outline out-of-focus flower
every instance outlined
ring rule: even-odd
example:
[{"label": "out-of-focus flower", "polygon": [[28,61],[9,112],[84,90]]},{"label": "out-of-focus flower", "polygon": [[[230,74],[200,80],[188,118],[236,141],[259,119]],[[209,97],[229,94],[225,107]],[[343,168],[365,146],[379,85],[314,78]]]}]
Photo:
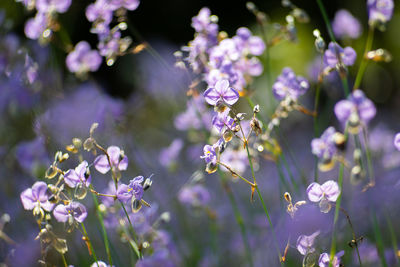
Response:
[{"label": "out-of-focus flower", "polygon": [[[240,174],[244,173],[248,165],[248,160],[246,151],[243,149],[232,149],[231,147],[227,147],[223,153],[221,153],[221,159],[220,157],[221,162],[222,162],[228,165],[236,172]],[[224,167],[222,166],[221,170],[224,171],[229,171]]]},{"label": "out-of-focus flower", "polygon": [[53,13],[51,12],[65,13],[69,8],[71,4],[72,0],[36,0],[36,9],[41,13]]},{"label": "out-of-focus flower", "polygon": [[184,145],[182,139],[178,138],[173,140],[169,147],[162,149],[159,155],[159,160],[162,166],[167,167],[174,163],[177,159]]},{"label": "out-of-focus flower", "polygon": [[348,38],[355,39],[359,37],[360,36],[362,32],[362,28],[360,22],[348,11],[344,9],[340,9],[342,10],[337,11],[334,18],[332,25],[333,30],[336,37],[342,39],[344,39]]},{"label": "out-of-focus flower", "polygon": [[331,205],[330,202],[336,202],[336,201],[340,194],[340,190],[338,185],[337,182],[333,181],[334,180],[330,180],[321,185],[315,182],[311,183],[308,187],[307,189],[307,193],[308,197],[311,202],[319,202],[319,204],[321,212],[327,213],[331,209]]},{"label": "out-of-focus flower", "polygon": [[234,119],[229,116],[229,110],[225,110],[224,112],[218,113],[213,117],[212,122],[213,125],[221,134],[225,128],[227,128],[232,131],[233,129],[234,131],[235,124]]},{"label": "out-of-focus flower", "polygon": [[198,184],[194,185],[184,186],[179,193],[178,198],[181,203],[196,207],[201,206],[207,205],[210,200],[210,194],[208,190],[203,185]]},{"label": "out-of-focus flower", "polygon": [[101,64],[102,58],[96,50],[91,50],[90,45],[85,41],[80,41],[75,47],[73,51],[69,53],[66,59],[66,63],[68,68],[71,72],[78,73],[85,73],[89,71],[97,71]]},{"label": "out-of-focus flower", "polygon": [[84,205],[78,202],[72,202],[67,205],[60,204],[56,206],[53,212],[53,214],[57,221],[62,222],[66,222],[72,219],[77,222],[82,223],[85,219],[87,217],[87,213],[86,209]]},{"label": "out-of-focus flower", "polygon": [[334,136],[336,132],[335,128],[331,126],[324,131],[320,138],[314,138],[311,143],[312,151],[312,153],[318,157],[319,158],[332,158],[335,154],[337,150],[336,147],[335,143]]},{"label": "out-of-focus flower", "polygon": [[218,106],[226,104],[231,105],[235,104],[238,100],[239,99],[239,95],[237,91],[231,87],[229,87],[229,81],[227,80],[221,80],[216,83],[214,87],[210,88],[207,89],[204,93],[204,97],[207,103],[214,106],[218,107]]},{"label": "out-of-focus flower", "polygon": [[394,139],[394,145],[396,148],[396,149],[400,151],[400,133],[397,133]]},{"label": "out-of-focus flower", "polygon": [[115,10],[120,8],[124,8],[131,11],[135,10],[139,6],[140,2],[139,0],[111,0],[111,4],[113,9]]},{"label": "out-of-focus flower", "polygon": [[89,186],[90,185],[91,177],[90,173],[88,173],[88,165],[87,161],[82,161],[75,169],[71,169],[67,171],[64,175],[64,180],[67,185],[72,188],[74,188],[79,184],[81,183],[85,185],[85,186]]},{"label": "out-of-focus flower", "polygon": [[20,165],[27,171],[35,174],[39,167],[50,165],[50,161],[45,147],[43,138],[37,137],[31,141],[23,142],[19,143],[16,149],[16,156]]},{"label": "out-of-focus flower", "polygon": [[317,231],[312,234],[308,236],[306,235],[300,235],[297,240],[296,247],[300,254],[305,255],[309,253],[311,253],[315,251],[314,244],[315,239],[320,233],[320,231]]},{"label": "out-of-focus flower", "polygon": [[47,19],[45,14],[43,13],[37,13],[35,17],[28,20],[25,25],[24,31],[26,36],[31,39],[38,39],[40,38],[47,27]]},{"label": "out-of-focus flower", "polygon": [[353,133],[358,133],[360,128],[360,124],[366,125],[376,114],[376,109],[372,101],[366,97],[364,93],[360,90],[354,90],[347,100],[342,100],[338,102],[335,106],[334,111],[336,116],[340,122],[345,123],[349,122],[349,131]]},{"label": "out-of-focus flower", "polygon": [[111,265],[109,265],[102,261],[96,261],[98,262],[94,262],[90,267],[111,267]]},{"label": "out-of-focus flower", "polygon": [[[322,253],[320,256],[318,261],[319,267],[328,267],[330,264],[330,257],[328,253]],[[340,267],[341,258],[340,260],[340,258],[344,255],[344,251],[339,251],[334,257],[332,261],[332,267]]]},{"label": "out-of-focus flower", "polygon": [[54,205],[55,204],[50,203],[49,200],[49,196],[50,196],[47,190],[47,184],[43,182],[40,181],[33,184],[32,188],[29,188],[23,191],[20,196],[21,201],[23,205],[26,210],[40,209],[42,208],[47,211],[51,211],[53,209]]},{"label": "out-of-focus flower", "polygon": [[187,108],[184,112],[179,114],[174,120],[174,124],[177,129],[182,131],[187,130],[192,128],[197,130],[204,129],[211,130],[212,126],[211,122],[212,120],[212,114],[210,110],[206,109],[205,101],[203,97],[194,97],[187,102]]},{"label": "out-of-focus flower", "polygon": [[[324,54],[324,64],[332,68],[336,68],[336,67],[340,61],[344,66],[352,66],[355,62],[357,55],[355,51],[352,47],[346,47],[343,49],[339,44],[332,42],[330,42],[327,49]],[[339,62],[339,58],[340,56],[340,60]]]},{"label": "out-of-focus flower", "polygon": [[309,88],[309,84],[307,80],[301,76],[297,76],[291,68],[287,67],[282,70],[281,75],[277,79],[273,85],[272,89],[274,95],[277,100],[282,100],[288,97],[294,100],[297,100],[297,98],[305,93]]},{"label": "out-of-focus flower", "polygon": [[388,22],[391,18],[393,14],[394,4],[393,0],[368,0],[367,4],[368,8],[369,23],[370,25],[374,25],[377,23],[384,23]]},{"label": "out-of-focus flower", "polygon": [[235,42],[238,50],[245,50],[245,54],[250,54],[258,56],[262,54],[265,50],[265,46],[264,42],[260,37],[256,36],[252,36],[252,34],[249,29],[245,27],[240,27],[242,28],[237,29],[236,34],[237,35],[232,38]]},{"label": "out-of-focus flower", "polygon": [[107,173],[112,167],[118,169],[116,170],[122,171],[126,170],[128,166],[128,158],[119,147],[115,146],[111,146],[107,148],[107,152],[110,158],[111,166],[110,166],[107,155],[98,155],[94,161],[94,165],[97,171],[98,171],[103,174]]}]

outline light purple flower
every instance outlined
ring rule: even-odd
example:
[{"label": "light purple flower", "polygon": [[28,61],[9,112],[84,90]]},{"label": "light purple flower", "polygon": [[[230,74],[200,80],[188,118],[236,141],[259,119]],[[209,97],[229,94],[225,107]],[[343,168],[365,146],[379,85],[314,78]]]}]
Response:
[{"label": "light purple flower", "polygon": [[136,177],[130,181],[129,185],[123,184],[119,185],[116,195],[119,200],[125,203],[127,203],[133,199],[131,198],[134,198],[138,200],[141,200],[143,196],[144,190],[143,185],[144,177],[142,176],[138,176]]},{"label": "light purple flower", "polygon": [[33,184],[32,188],[29,188],[23,191],[20,196],[21,201],[24,207],[24,209],[28,210],[32,210],[36,208],[40,209],[41,208],[42,208],[47,211],[51,211],[53,209],[54,205],[55,204],[50,203],[49,200],[49,196],[50,196],[47,190],[47,184],[44,182],[39,181],[34,184]]},{"label": "light purple flower", "polygon": [[71,72],[78,73],[85,73],[89,71],[97,71],[101,64],[102,58],[96,50],[91,50],[90,45],[85,41],[81,41],[76,45],[74,50],[68,54],[66,60],[66,64],[68,68]]},{"label": "light purple flower", "polygon": [[297,100],[297,98],[305,93],[309,88],[309,84],[307,80],[301,76],[297,76],[291,68],[287,67],[282,70],[281,75],[277,79],[273,85],[272,89],[274,95],[277,100],[282,100],[288,97],[292,98],[293,100]]},{"label": "light purple flower", "polygon": [[336,116],[340,122],[345,123],[349,120],[350,117],[353,113],[357,115],[360,120],[366,125],[376,114],[376,109],[372,101],[366,97],[364,93],[360,90],[354,90],[347,100],[342,100],[338,102],[335,106],[334,111]]},{"label": "light purple flower", "polygon": [[305,255],[309,253],[311,253],[315,251],[314,244],[315,239],[320,233],[320,231],[317,231],[312,234],[308,236],[306,235],[300,235],[297,240],[296,247],[300,254]]},{"label": "light purple flower", "polygon": [[105,25],[109,25],[109,24],[112,20],[113,15],[113,11],[109,0],[96,0],[96,2],[87,6],[86,11],[85,13],[88,20],[88,21],[92,22],[97,21],[102,21]]},{"label": "light purple flower", "polygon": [[[115,146],[111,146],[107,148],[107,152],[110,158],[111,163],[112,167],[114,167],[120,171],[123,171],[127,169],[128,165],[128,157],[122,153],[122,152],[119,147]],[[95,158],[94,163],[96,170],[103,174],[107,173],[111,168],[109,164],[108,159],[106,155],[100,155]]]},{"label": "light purple flower", "polygon": [[87,173],[88,168],[88,164],[87,161],[83,161],[74,169],[70,169],[66,172],[64,176],[64,180],[67,185],[72,188],[75,188],[78,184],[83,183],[86,187],[90,185],[91,177],[90,173]]},{"label": "light purple flower", "polygon": [[[322,253],[320,256],[318,261],[319,267],[328,267],[330,262],[330,257],[328,253]],[[332,267],[340,267],[340,262],[341,262],[340,258],[344,255],[344,251],[339,251],[334,257],[332,261]]]},{"label": "light purple flower", "polygon": [[28,20],[25,25],[24,31],[26,36],[31,39],[38,39],[40,38],[47,27],[47,19],[46,14],[42,13],[37,13],[35,17]]},{"label": "light purple flower", "polygon": [[140,2],[139,0],[111,0],[111,4],[114,10],[121,8],[124,8],[131,11],[135,10],[139,6]]},{"label": "light purple flower", "polygon": [[225,104],[231,105],[235,104],[238,100],[239,99],[239,95],[237,91],[231,87],[229,87],[229,81],[227,80],[221,80],[217,82],[213,88],[209,88],[204,92],[204,96],[207,103],[211,105],[216,106],[222,102],[223,103],[227,103]]},{"label": "light purple flower", "polygon": [[361,34],[362,32],[362,28],[360,22],[348,11],[344,9],[340,9],[342,10],[337,11],[333,20],[332,25],[333,31],[336,37],[342,39],[349,38],[354,39],[358,38]]},{"label": "light purple flower", "polygon": [[393,14],[394,4],[393,0],[368,0],[367,4],[368,8],[369,24],[381,23],[385,23],[389,21],[391,18]]},{"label": "light purple flower", "polygon": [[205,206],[210,200],[210,194],[208,190],[202,185],[198,184],[191,186],[184,186],[179,193],[178,196],[179,201],[184,204],[190,205],[196,207],[201,206]]},{"label": "light purple flower", "polygon": [[327,49],[324,54],[324,64],[332,68],[336,68],[336,67],[339,62],[338,56],[340,59],[341,63],[345,65],[346,66],[352,66],[355,62],[357,55],[355,51],[352,47],[346,47],[343,49],[339,44],[332,42],[330,42]]},{"label": "light purple flower", "polygon": [[199,158],[203,158],[207,164],[210,163],[215,165],[217,161],[217,159],[215,149],[214,147],[209,145],[205,145],[203,149],[204,155]]},{"label": "light purple flower", "polygon": [[334,138],[334,135],[336,132],[335,128],[331,126],[331,127],[327,128],[321,136],[320,138],[314,138],[311,143],[312,151],[312,153],[321,159],[324,158],[332,158],[335,154],[337,150]]},{"label": "light purple flower", "polygon": [[183,139],[177,138],[173,140],[173,142],[168,147],[161,150],[159,155],[159,159],[160,163],[162,166],[167,167],[174,163],[177,159],[182,149],[184,144],[182,140]]},{"label": "light purple flower", "polygon": [[212,122],[213,125],[221,134],[225,128],[231,129],[232,131],[235,126],[235,124],[234,119],[229,116],[229,110],[224,110],[226,111],[218,113],[213,117]]},{"label": "light purple flower", "polygon": [[311,202],[319,202],[324,199],[325,199],[331,202],[336,202],[336,201],[340,194],[340,190],[338,185],[337,182],[333,181],[334,180],[330,180],[321,185],[315,182],[311,183],[308,187],[307,189],[307,193],[308,197]]},{"label": "light purple flower", "polygon": [[64,13],[68,10],[71,4],[72,0],[36,0],[36,8],[39,12],[44,13],[49,13],[53,12]]},{"label": "light purple flower", "polygon": [[237,30],[236,35],[233,39],[235,41],[236,45],[241,52],[242,50],[244,54],[249,54],[258,56],[263,54],[262,53],[264,52],[265,48],[265,44],[263,40],[259,37],[257,36],[252,36],[252,35],[251,31],[247,28],[246,27],[242,27]]},{"label": "light purple flower", "polygon": [[396,149],[400,151],[400,133],[397,133],[394,139],[394,145],[396,148]]},{"label": "light purple flower", "polygon": [[199,11],[198,15],[192,18],[192,26],[195,30],[196,32],[200,33],[211,34],[209,33],[216,35],[218,32],[218,25],[212,22],[211,16],[211,12],[208,8],[204,7]]},{"label": "light purple flower", "polygon": [[85,219],[87,217],[87,213],[86,209],[84,205],[78,202],[72,202],[67,205],[60,204],[56,206],[56,207],[53,212],[54,217],[55,217],[58,222],[66,222],[71,218],[76,221],[80,223],[82,223]]},{"label": "light purple flower", "polygon": [[[221,155],[221,156],[220,160],[226,164],[227,164],[239,174],[243,174],[245,171],[249,163],[246,151],[243,149],[234,149],[231,147],[227,147],[224,151]],[[223,165],[221,169],[223,171],[229,172]]]}]

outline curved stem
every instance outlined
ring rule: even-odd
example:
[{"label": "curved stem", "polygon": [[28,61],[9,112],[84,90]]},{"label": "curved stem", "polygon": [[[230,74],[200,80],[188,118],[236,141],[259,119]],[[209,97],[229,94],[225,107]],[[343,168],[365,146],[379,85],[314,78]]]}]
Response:
[{"label": "curved stem", "polygon": [[92,244],[89,238],[85,227],[83,222],[82,221],[81,225],[85,239],[86,242],[90,252],[92,254],[93,258],[97,265],[99,267],[99,263],[98,262],[97,257]]}]

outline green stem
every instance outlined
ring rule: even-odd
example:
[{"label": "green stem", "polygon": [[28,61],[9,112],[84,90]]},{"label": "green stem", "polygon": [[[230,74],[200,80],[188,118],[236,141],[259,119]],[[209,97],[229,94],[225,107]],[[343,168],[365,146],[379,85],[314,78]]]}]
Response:
[{"label": "green stem", "polygon": [[400,263],[398,253],[399,249],[398,248],[398,243],[395,231],[390,218],[387,212],[385,212],[385,216],[389,230],[390,233],[393,250],[395,257],[397,265],[398,266],[400,266]]},{"label": "green stem", "polygon": [[90,239],[89,238],[85,227],[83,222],[82,221],[81,225],[86,241],[89,248],[89,250],[90,250],[94,260],[96,263],[98,267],[99,267],[99,266],[98,262],[97,257],[92,244]]},{"label": "green stem", "polygon": [[323,17],[325,23],[331,40],[334,42],[336,42],[332,28],[324,6],[321,0],[316,0]]},{"label": "green stem", "polygon": [[[315,115],[313,119],[314,134],[314,138],[317,138],[319,135],[318,115],[318,110],[320,95],[321,82],[318,82],[316,89],[314,104],[314,109]],[[317,182],[318,182],[318,177],[319,173],[318,166],[318,162],[319,160],[317,156],[314,156],[315,160],[315,166],[314,181]]]},{"label": "green stem", "polygon": [[367,163],[369,175],[370,181],[370,185],[373,186],[375,185],[375,179],[371,153],[369,146],[369,141],[367,131],[363,126],[363,134],[365,146],[365,150],[367,159]]},{"label": "green stem", "polygon": [[369,27],[368,35],[367,39],[363,56],[359,69],[357,73],[356,79],[354,85],[353,90],[357,89],[360,85],[362,80],[362,78],[365,72],[366,67],[368,63],[368,61],[365,57],[367,53],[371,50],[373,42],[374,36],[374,27]]},{"label": "green stem", "polygon": [[[101,226],[103,239],[104,239],[106,253],[108,257],[109,263],[112,267],[113,263],[110,250],[110,246],[108,237],[106,229],[104,225],[104,221],[103,216],[99,208],[99,204],[97,196],[92,191],[92,195],[96,210],[96,213]],[[93,189],[91,184],[89,188]]]},{"label": "green stem", "polygon": [[243,218],[239,209],[236,201],[228,182],[225,181],[222,173],[219,169],[218,171],[222,187],[228,196],[230,203],[234,212],[235,219],[239,226],[244,245],[247,259],[248,259],[249,265],[249,266],[253,266],[253,262],[249,242],[247,236],[246,229]]},{"label": "green stem", "polygon": [[[131,233],[133,237],[133,240],[129,240],[131,246],[136,254],[139,260],[140,258],[141,260],[142,256],[141,253],[138,248],[137,241],[137,237],[134,230],[133,225],[130,219],[129,214],[128,214],[126,209],[123,203],[121,202],[120,201],[121,206],[123,209],[126,217],[129,223],[129,228]],[[135,244],[131,244],[132,242]]]},{"label": "green stem", "polygon": [[62,253],[60,253],[61,255],[62,260],[64,265],[64,267],[68,267],[68,265],[64,254]]},{"label": "green stem", "polygon": [[329,267],[333,267],[332,266],[333,259],[336,253],[336,225],[339,215],[340,208],[341,204],[342,194],[343,177],[344,173],[344,165],[342,162],[340,165],[338,182],[340,190],[340,194],[336,202],[334,218],[332,236],[331,246],[330,255],[330,260]]},{"label": "green stem", "polygon": [[286,160],[286,159],[283,153],[280,155],[283,162],[284,167],[287,169],[289,176],[290,179],[294,189],[298,194],[299,192],[299,188],[293,176],[292,171],[291,171],[287,161]]},{"label": "green stem", "polygon": [[373,210],[371,213],[371,219],[373,224],[373,228],[375,237],[376,244],[378,251],[379,256],[383,267],[388,267],[385,257],[384,252],[384,247],[381,233],[377,219],[375,211]]}]

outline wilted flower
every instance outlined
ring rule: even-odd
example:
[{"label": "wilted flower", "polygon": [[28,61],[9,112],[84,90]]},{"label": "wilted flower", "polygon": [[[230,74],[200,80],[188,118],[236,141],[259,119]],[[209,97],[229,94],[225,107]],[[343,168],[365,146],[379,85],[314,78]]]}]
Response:
[{"label": "wilted flower", "polygon": [[[208,88],[204,93],[205,100],[206,100],[208,104],[215,106],[217,108],[222,107],[220,106],[225,106],[225,104],[231,105],[235,104],[238,100],[239,99],[239,95],[237,91],[231,87],[229,87],[229,81],[227,80],[221,80],[217,82],[213,88]],[[220,109],[223,111],[224,109],[225,108]]]},{"label": "wilted flower", "polygon": [[[352,66],[355,62],[357,55],[355,51],[352,47],[346,47],[343,49],[339,44],[332,42],[330,42],[327,49],[324,54],[324,64],[332,68],[336,68],[336,67],[340,61],[344,66]],[[339,62],[339,58],[340,56],[340,60]]]},{"label": "wilted flower", "polygon": [[345,123],[349,122],[349,131],[352,133],[358,133],[360,128],[361,123],[365,125],[376,115],[376,109],[372,101],[366,97],[364,93],[360,90],[354,90],[347,100],[342,100],[338,102],[335,106],[334,111],[336,116],[340,122]]},{"label": "wilted flower", "polygon": [[334,19],[332,23],[332,28],[334,33],[336,37],[342,39],[349,38],[354,39],[358,38],[361,34],[362,32],[362,28],[360,22],[348,11],[344,9],[340,9],[342,10],[337,11],[335,15]]},{"label": "wilted flower", "polygon": [[296,247],[300,254],[305,255],[309,253],[311,253],[315,251],[314,244],[315,239],[320,233],[320,231],[317,231],[312,234],[308,236],[306,235],[300,235],[297,240]]},{"label": "wilted flower", "polygon": [[[328,267],[330,264],[330,257],[328,253],[322,253],[320,256],[318,261],[319,267]],[[340,267],[340,262],[341,262],[340,258],[344,255],[344,251],[339,251],[334,257],[332,261],[332,267]]]},{"label": "wilted flower", "polygon": [[126,170],[128,166],[128,158],[119,147],[115,146],[111,146],[107,148],[107,152],[109,156],[111,164],[111,167],[110,166],[107,155],[103,155],[97,156],[95,160],[94,161],[94,165],[97,171],[98,171],[103,174],[107,173],[111,168],[116,168],[117,170],[122,171]]},{"label": "wilted flower", "polygon": [[42,209],[43,209],[48,212],[52,210],[54,206],[55,205],[49,202],[49,197],[50,195],[47,190],[47,184],[43,182],[40,181],[33,184],[32,188],[29,188],[23,191],[20,196],[21,201],[24,207],[24,209],[29,210],[34,210],[34,214],[37,215],[43,215],[43,213]]},{"label": "wilted flower", "polygon": [[305,93],[309,88],[309,84],[307,80],[301,76],[297,76],[291,68],[287,67],[282,70],[281,75],[277,79],[273,85],[272,89],[274,95],[276,99],[281,100],[285,99],[285,98],[289,97],[294,100],[297,100],[297,98]]},{"label": "wilted flower", "polygon": [[307,193],[308,197],[311,202],[319,202],[320,207],[321,211],[321,212],[328,213],[332,205],[328,202],[336,202],[336,201],[340,194],[340,190],[338,185],[337,182],[333,181],[334,180],[330,180],[321,185],[315,182],[311,183],[308,187],[307,189]]},{"label": "wilted flower", "polygon": [[368,8],[369,23],[370,25],[374,25],[378,23],[384,23],[388,22],[391,18],[393,14],[394,4],[393,0],[368,0],[367,4]]},{"label": "wilted flower", "polygon": [[85,186],[89,186],[90,184],[91,176],[89,172],[88,165],[87,161],[82,161],[75,169],[71,169],[67,171],[64,175],[64,180],[67,185],[72,188],[74,188],[80,183],[84,184]]},{"label": "wilted flower", "polygon": [[69,53],[66,59],[66,64],[68,68],[71,72],[78,73],[85,73],[89,71],[97,71],[101,64],[102,58],[96,50],[91,50],[89,44],[85,41],[80,41],[75,47],[73,51]]},{"label": "wilted flower", "polygon": [[86,209],[84,205],[78,202],[72,202],[67,205],[60,204],[56,206],[56,207],[53,212],[53,214],[57,221],[62,222],[73,222],[75,221],[79,223],[82,223],[85,219],[87,217],[87,213]]}]

